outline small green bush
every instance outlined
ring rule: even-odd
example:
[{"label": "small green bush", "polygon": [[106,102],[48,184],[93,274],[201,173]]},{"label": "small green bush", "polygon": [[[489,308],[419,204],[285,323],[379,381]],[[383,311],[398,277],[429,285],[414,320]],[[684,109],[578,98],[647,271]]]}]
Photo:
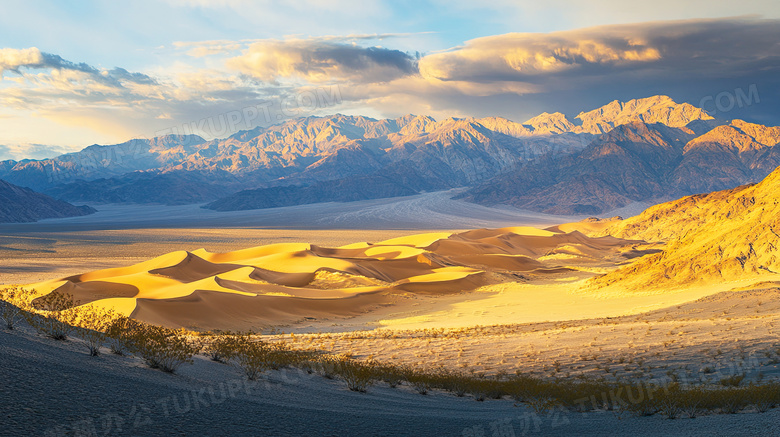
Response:
[{"label": "small green bush", "polygon": [[32,300],[29,310],[24,313],[27,323],[44,335],[53,339],[60,341],[66,340],[73,329],[73,325],[77,317],[75,311],[67,311],[75,305],[71,295],[54,292],[47,295]]},{"label": "small green bush", "polygon": [[257,380],[262,373],[271,368],[269,361],[269,355],[271,348],[267,343],[260,341],[253,341],[250,335],[244,335],[235,338],[233,357],[237,364],[244,372],[247,378],[251,381]]},{"label": "small green bush", "polygon": [[112,321],[113,316],[111,312],[92,305],[88,305],[72,309],[76,314],[75,325],[73,329],[74,335],[84,340],[91,356],[98,356],[100,346],[102,346],[107,337],[106,332]]},{"label": "small green bush", "polygon": [[108,323],[105,331],[107,342],[112,353],[118,355],[123,355],[127,352],[129,352],[129,343],[131,335],[134,331],[135,326],[141,323],[139,321],[123,316],[114,314]]},{"label": "small green bush", "polygon": [[345,381],[349,390],[365,393],[367,389],[379,375],[375,369],[376,365],[373,361],[359,362],[343,355],[341,356],[332,356],[323,358],[333,363],[333,371]]},{"label": "small green bush", "polygon": [[6,329],[10,330],[14,329],[17,321],[22,318],[26,310],[30,305],[29,299],[34,293],[34,291],[18,287],[8,287],[10,288],[0,289],[0,319],[2,319]]},{"label": "small green bush", "polygon": [[130,351],[142,357],[149,367],[156,368],[168,373],[173,373],[183,364],[193,362],[192,357],[199,352],[202,346],[199,342],[191,340],[184,329],[176,330],[153,325],[138,323],[133,324],[127,338],[127,346]]},{"label": "small green bush", "polygon": [[233,358],[238,351],[239,341],[236,336],[228,332],[216,335],[212,335],[206,344],[207,355],[214,361],[222,363],[228,363]]}]

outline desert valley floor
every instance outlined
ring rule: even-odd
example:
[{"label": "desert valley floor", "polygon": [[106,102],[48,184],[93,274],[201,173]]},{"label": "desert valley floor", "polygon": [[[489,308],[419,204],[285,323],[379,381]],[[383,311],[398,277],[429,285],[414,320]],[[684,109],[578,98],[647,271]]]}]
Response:
[{"label": "desert valley floor", "polygon": [[[612,287],[588,287],[586,280],[661,250],[663,243],[595,236],[604,223],[578,222],[582,217],[545,216],[516,210],[466,206],[434,193],[402,199],[276,209],[230,215],[205,212],[186,222],[194,207],[135,207],[107,205],[95,216],[43,221],[34,225],[0,225],[0,284],[34,284],[39,291],[66,290],[90,301],[109,303],[144,321],[196,330],[254,329],[271,342],[282,341],[300,350],[320,350],[395,363],[442,368],[490,378],[520,372],[544,378],[594,377],[614,381],[674,381],[717,384],[721,379],[744,375],[746,383],[780,378],[777,325],[780,321],[780,275],[664,290],[619,290]],[[630,417],[610,411],[584,414],[562,411],[537,416],[526,406],[507,399],[480,402],[435,391],[424,397],[403,386],[393,389],[378,383],[365,394],[351,392],[332,381],[297,372],[270,372],[259,383],[244,383],[238,370],[200,357],[173,376],[145,369],[137,358],[105,355],[95,359],[81,353],[76,342],[52,343],[23,326],[19,334],[1,333],[3,388],[2,402],[15,434],[79,435],[80,425],[101,435],[190,434],[206,425],[218,427],[220,436],[252,431],[259,435],[577,435],[610,431],[609,435],[632,435],[649,430],[656,435],[693,435],[778,434],[778,412],[705,415],[694,420],[669,421],[658,417]],[[230,388],[225,402],[195,401],[195,392]],[[58,407],[56,413],[41,416],[36,405],[45,392]],[[319,229],[303,229],[304,217],[316,217]],[[102,226],[107,216],[117,218],[111,230]],[[247,304],[249,299],[265,299],[257,308]]]}]

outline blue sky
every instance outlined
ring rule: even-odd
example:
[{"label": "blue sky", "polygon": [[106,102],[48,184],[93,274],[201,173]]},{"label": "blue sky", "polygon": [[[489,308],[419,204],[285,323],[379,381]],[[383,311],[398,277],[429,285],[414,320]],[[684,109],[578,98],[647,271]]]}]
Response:
[{"label": "blue sky", "polygon": [[755,86],[762,101],[728,114],[771,124],[777,109],[778,28],[780,8],[775,1],[652,1],[575,0],[474,2],[468,1],[320,1],[170,0],[157,2],[71,1],[5,1],[0,23],[0,158],[42,157],[99,143],[121,142],[271,100],[294,99],[309,90],[339,86],[339,104],[310,109],[317,114],[341,112],[392,118],[406,113],[427,113],[435,117],[496,115],[522,121],[543,111],[559,110],[571,115],[612,101],[662,93],[695,104],[709,96]]}]

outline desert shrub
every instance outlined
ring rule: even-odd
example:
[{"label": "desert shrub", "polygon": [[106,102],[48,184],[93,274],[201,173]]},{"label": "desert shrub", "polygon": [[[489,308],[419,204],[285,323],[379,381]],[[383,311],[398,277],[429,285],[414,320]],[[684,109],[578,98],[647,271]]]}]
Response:
[{"label": "desert shrub", "polygon": [[553,397],[549,396],[543,396],[539,395],[541,396],[536,396],[529,399],[526,402],[537,415],[545,414],[557,407],[560,403],[560,401]]},{"label": "desert shrub", "polygon": [[663,390],[658,393],[658,411],[668,419],[675,419],[683,412],[684,404],[684,394],[677,382],[670,384]]},{"label": "desert shrub", "polygon": [[516,402],[525,402],[543,395],[547,390],[543,387],[544,382],[536,378],[524,375],[518,373],[515,377],[511,378],[505,385],[508,393]]},{"label": "desert shrub", "polygon": [[223,334],[213,335],[206,344],[206,351],[211,360],[222,363],[228,363],[235,355],[238,351],[239,341],[236,336],[228,332]]},{"label": "desert shrub", "polygon": [[183,363],[192,363],[192,357],[199,352],[202,346],[199,342],[190,339],[186,331],[182,329],[178,330],[140,323],[133,323],[127,338],[127,347],[132,353],[137,354],[152,368],[156,368],[169,373],[174,373]]},{"label": "desert shrub", "polygon": [[114,314],[108,322],[105,331],[106,339],[113,354],[120,355],[124,355],[129,349],[129,343],[131,335],[134,331],[135,326],[141,323],[133,319],[120,315]]},{"label": "desert shrub", "polygon": [[453,392],[456,396],[465,389],[466,392],[471,394],[478,401],[483,401],[487,399],[499,399],[510,392],[509,384],[505,381],[501,381],[497,379],[487,378],[480,376],[455,375],[448,372],[439,373],[437,379],[446,382],[442,385],[437,384],[436,386]]},{"label": "desert shrub", "polygon": [[759,413],[763,413],[774,407],[780,403],[780,383],[775,382],[756,385],[750,385],[747,391],[748,402],[753,405]]},{"label": "desert shrub", "polygon": [[745,378],[745,373],[737,375],[734,375],[720,379],[719,383],[726,387],[738,387]]},{"label": "desert shrub", "polygon": [[327,358],[327,356],[325,356],[315,361],[315,367],[318,374],[327,379],[335,379],[337,376],[337,368],[335,362]]},{"label": "desert shrub", "polygon": [[404,376],[402,371],[397,366],[385,364],[381,365],[377,364],[375,369],[378,375],[379,379],[385,382],[392,388],[394,388],[401,384],[404,380]]},{"label": "desert shrub", "polygon": [[23,315],[30,304],[29,300],[35,291],[17,287],[10,287],[0,290],[0,319],[2,319],[6,329],[11,330],[15,328],[16,323]]},{"label": "desert shrub", "polygon": [[345,355],[324,357],[323,360],[329,361],[333,364],[332,368],[334,373],[343,379],[346,383],[349,390],[365,393],[367,389],[380,374],[373,369],[376,364],[372,361],[361,362],[350,358]]},{"label": "desert shrub", "polygon": [[720,397],[721,409],[724,413],[731,414],[736,414],[748,406],[750,402],[750,398],[748,396],[749,391],[745,388],[729,388],[722,390]]},{"label": "desert shrub", "polygon": [[256,380],[262,373],[271,368],[270,359],[271,346],[269,344],[259,340],[253,340],[249,334],[239,335],[234,337],[234,351],[232,355],[238,367],[242,369],[249,380],[252,381]]},{"label": "desert shrub", "polygon": [[47,295],[32,300],[28,311],[24,313],[25,318],[28,323],[41,333],[55,340],[64,341],[72,331],[77,316],[75,311],[68,311],[75,305],[71,295],[54,292]]},{"label": "desert shrub", "polygon": [[707,410],[713,411],[718,410],[722,413],[727,414],[736,414],[748,406],[750,402],[749,393],[751,387],[714,387],[707,390],[707,396],[704,401]]},{"label": "desert shrub", "polygon": [[93,305],[87,305],[70,310],[76,313],[75,325],[73,331],[75,336],[82,339],[86,344],[89,350],[90,356],[98,356],[100,347],[105,341],[107,337],[106,332],[111,324],[115,316],[112,312]]},{"label": "desert shrub", "polygon": [[286,343],[280,342],[270,343],[266,359],[269,369],[276,370],[293,366],[297,366],[310,360],[315,355],[310,352],[291,350]]},{"label": "desert shrub", "polygon": [[497,379],[488,379],[484,381],[484,392],[488,399],[501,399],[504,395],[508,394],[505,384],[501,381]]},{"label": "desert shrub", "polygon": [[314,361],[310,360],[306,360],[301,362],[297,365],[298,368],[307,372],[307,374],[314,374],[317,369],[317,363]]},{"label": "desert shrub", "polygon": [[458,397],[463,397],[473,389],[472,379],[470,377],[464,374],[447,370],[440,370],[438,377],[438,387],[454,394]]},{"label": "desert shrub", "polygon": [[411,366],[402,366],[401,371],[405,379],[420,395],[426,395],[433,387],[433,382],[435,379],[432,374],[421,370],[418,370]]},{"label": "desert shrub", "polygon": [[655,415],[659,410],[658,398],[652,395],[654,394],[644,386],[640,385],[635,387],[629,387],[630,389],[634,389],[636,394],[636,399],[630,399],[626,408],[635,415],[641,417]]},{"label": "desert shrub", "polygon": [[705,406],[704,401],[706,394],[701,387],[691,387],[680,393],[681,399],[681,406],[682,412],[692,419],[701,414]]}]

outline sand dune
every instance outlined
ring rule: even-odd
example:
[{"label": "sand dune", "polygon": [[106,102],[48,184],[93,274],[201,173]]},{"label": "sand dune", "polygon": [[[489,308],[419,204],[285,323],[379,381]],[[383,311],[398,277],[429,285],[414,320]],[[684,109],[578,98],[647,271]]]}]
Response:
[{"label": "sand dune", "polygon": [[173,252],[129,267],[106,269],[33,285],[41,294],[53,292],[72,294],[77,301],[112,308],[141,320],[166,325],[205,329],[259,328],[308,320],[326,320],[353,316],[395,303],[397,296],[423,295],[431,297],[451,295],[498,283],[578,276],[572,272],[588,273],[593,264],[610,265],[626,259],[623,253],[635,251],[640,241],[606,237],[591,238],[576,230],[568,233],[525,227],[477,229],[458,233],[436,232],[394,238],[376,243],[361,242],[334,248],[301,243],[273,244],[223,253],[212,253],[203,249]]}]

